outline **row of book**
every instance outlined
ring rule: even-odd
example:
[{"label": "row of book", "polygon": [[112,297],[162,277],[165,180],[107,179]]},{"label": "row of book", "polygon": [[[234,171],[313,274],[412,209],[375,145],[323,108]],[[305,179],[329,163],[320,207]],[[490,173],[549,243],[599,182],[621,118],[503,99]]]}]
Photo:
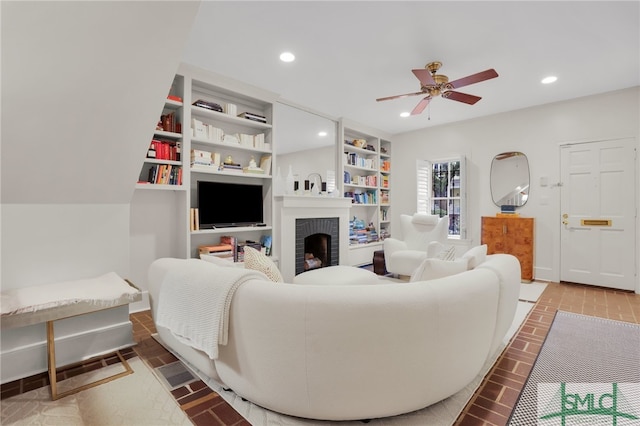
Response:
[{"label": "row of book", "polygon": [[141,181],[137,183],[165,184],[166,185],[182,185],[182,168],[177,166],[158,164],[150,167],[147,181]]},{"label": "row of book", "polygon": [[198,208],[190,208],[190,230],[192,231],[196,231],[200,230],[199,219],[199,212]]},{"label": "row of book", "polygon": [[385,175],[383,175],[382,178],[382,182],[381,186],[384,188],[389,188],[389,176]]},{"label": "row of book", "polygon": [[392,163],[388,160],[383,160],[381,165],[380,170],[384,172],[390,172],[391,164]]},{"label": "row of book", "polygon": [[[192,105],[212,111],[214,111],[231,115],[236,115],[236,113],[237,108],[235,104],[228,103],[224,104],[224,108],[219,104],[214,102],[208,101],[201,99],[197,99]],[[244,118],[251,120],[256,121],[263,123],[268,122],[265,116],[255,113],[246,111],[239,114],[237,114],[237,117]]]},{"label": "row of book", "polygon": [[180,133],[182,132],[182,127],[181,123],[176,116],[175,112],[172,112],[168,114],[161,115],[160,119],[156,127],[156,130],[160,130],[169,132]]},{"label": "row of book", "polygon": [[181,161],[181,141],[170,141],[158,139],[152,139],[149,148],[147,155],[147,159],[148,158],[163,160]]},{"label": "row of book", "polygon": [[346,160],[346,164],[354,166],[376,170],[377,168],[377,158],[369,158],[363,157],[357,154],[358,153],[353,153],[345,152]]},{"label": "row of book", "polygon": [[344,193],[344,198],[351,198],[353,204],[369,204],[373,205],[377,204],[377,191],[356,192],[348,191]]},{"label": "row of book", "polygon": [[221,236],[219,244],[213,245],[207,245],[199,246],[199,256],[213,256],[234,262],[244,262],[244,248],[248,246],[266,254],[266,248],[259,242],[252,241],[248,240],[240,243],[235,236]]},{"label": "row of book", "polygon": [[377,187],[378,180],[377,175],[367,175],[363,176],[357,175],[352,176],[347,172],[345,170],[345,183],[355,185]]},{"label": "row of book", "polygon": [[364,244],[378,241],[379,237],[374,225],[370,222],[368,226],[365,226],[364,220],[360,220],[355,217],[349,223],[349,244],[351,245]]},{"label": "row of book", "polygon": [[265,133],[254,134],[237,133],[233,134],[225,134],[224,130],[203,122],[195,118],[192,118],[191,123],[191,131],[192,137],[202,140],[210,141],[214,143],[221,143],[244,146],[246,147],[260,149],[265,149],[268,147],[265,143]]}]

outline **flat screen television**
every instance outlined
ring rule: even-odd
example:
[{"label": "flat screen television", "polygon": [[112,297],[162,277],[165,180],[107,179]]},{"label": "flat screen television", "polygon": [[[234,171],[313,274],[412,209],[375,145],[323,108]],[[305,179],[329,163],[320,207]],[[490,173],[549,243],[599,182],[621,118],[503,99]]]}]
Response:
[{"label": "flat screen television", "polygon": [[263,185],[258,185],[204,181],[197,181],[197,198],[199,217],[199,225],[201,229],[210,229],[223,227],[252,226],[263,223]]}]

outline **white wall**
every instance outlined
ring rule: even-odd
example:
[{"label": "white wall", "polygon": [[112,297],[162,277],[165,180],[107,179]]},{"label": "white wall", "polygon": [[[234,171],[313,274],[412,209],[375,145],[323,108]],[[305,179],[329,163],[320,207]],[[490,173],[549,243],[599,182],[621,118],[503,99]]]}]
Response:
[{"label": "white wall", "polygon": [[[494,216],[498,209],[491,200],[489,172],[492,159],[496,154],[506,151],[522,151],[529,159],[532,186],[527,204],[518,211],[522,216],[535,217],[535,278],[556,281],[560,280],[559,263],[560,235],[560,207],[559,188],[551,186],[560,180],[559,147],[560,143],[613,139],[625,137],[633,137],[640,141],[639,121],[640,111],[640,87],[540,106],[447,125],[437,126],[393,137],[392,185],[397,188],[400,181],[403,191],[393,191],[392,222],[398,223],[399,214],[414,212],[416,208],[415,159],[437,159],[463,153],[467,158],[468,218],[468,238],[479,245],[481,219],[483,215]],[[548,178],[549,186],[541,188],[539,179],[544,176]]]},{"label": "white wall", "polygon": [[328,169],[334,171],[337,185],[340,181],[337,176],[338,171],[336,165],[336,145],[326,147],[299,151],[287,154],[277,156],[277,168],[280,168],[283,180],[286,180],[290,164],[294,173],[299,181],[300,189],[304,190],[304,181],[308,179],[312,182],[317,178],[314,175],[310,180],[309,175],[313,173],[320,173],[322,180],[326,182]]},{"label": "white wall", "polygon": [[[129,278],[130,236],[130,203],[143,159],[178,64],[182,50],[198,8],[199,2],[1,2],[2,82],[1,235],[2,249],[0,281],[1,290],[88,277],[112,271]],[[116,308],[106,314],[67,320],[60,328],[60,353],[70,355],[61,359],[71,362],[96,353],[133,343],[127,309]],[[45,370],[44,324],[21,329],[3,330],[1,344],[2,382]]]}]

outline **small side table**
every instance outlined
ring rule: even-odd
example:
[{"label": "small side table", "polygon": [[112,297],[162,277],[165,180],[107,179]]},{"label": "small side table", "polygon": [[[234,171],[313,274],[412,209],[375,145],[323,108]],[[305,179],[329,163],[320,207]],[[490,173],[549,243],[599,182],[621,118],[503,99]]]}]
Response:
[{"label": "small side table", "polygon": [[373,258],[373,262],[374,272],[378,275],[387,275],[388,273],[386,269],[385,259],[384,254],[384,250],[379,250],[374,252]]}]

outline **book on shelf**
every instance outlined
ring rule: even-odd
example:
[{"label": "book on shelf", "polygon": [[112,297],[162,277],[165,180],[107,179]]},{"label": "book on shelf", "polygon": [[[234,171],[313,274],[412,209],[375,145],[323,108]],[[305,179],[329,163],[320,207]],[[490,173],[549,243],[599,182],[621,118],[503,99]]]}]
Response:
[{"label": "book on shelf", "polygon": [[237,253],[238,251],[238,247],[237,238],[234,236],[225,235],[220,237],[220,243],[221,245],[225,245],[229,247],[231,247],[233,260],[237,261],[238,257]]},{"label": "book on shelf", "polygon": [[197,99],[192,105],[210,110],[212,110],[218,112],[223,112],[223,108],[218,104],[213,102],[206,101],[201,99]]},{"label": "book on shelf", "polygon": [[161,115],[160,120],[157,126],[157,130],[162,130],[168,132],[181,133],[182,129],[182,124],[177,120],[175,112],[170,113]]},{"label": "book on shelf", "polygon": [[190,208],[190,227],[191,231],[197,231],[200,229],[199,222],[199,212],[198,208]]},{"label": "book on shelf", "polygon": [[237,115],[238,117],[247,119],[264,123],[268,123],[266,117],[255,113],[247,112],[243,112]]},{"label": "book on shelf", "polygon": [[263,155],[260,160],[260,162],[259,167],[263,170],[265,175],[270,175],[271,173],[271,166],[272,156],[270,155]]},{"label": "book on shelf", "polygon": [[169,94],[167,97],[167,99],[177,102],[181,102],[183,101],[181,97],[174,95]]},{"label": "book on shelf", "polygon": [[169,165],[160,164],[151,166],[149,170],[147,182],[154,184],[179,185],[183,184],[182,183],[182,168],[180,167]]},{"label": "book on shelf", "polygon": [[235,245],[228,244],[221,241],[221,243],[216,245],[203,245],[199,246],[199,253],[210,254],[214,254],[218,253],[220,254],[224,254],[228,252],[233,252],[235,249]]},{"label": "book on shelf", "polygon": [[170,141],[159,139],[152,139],[148,152],[147,158],[162,160],[180,161],[181,147],[181,142],[177,141]]}]

